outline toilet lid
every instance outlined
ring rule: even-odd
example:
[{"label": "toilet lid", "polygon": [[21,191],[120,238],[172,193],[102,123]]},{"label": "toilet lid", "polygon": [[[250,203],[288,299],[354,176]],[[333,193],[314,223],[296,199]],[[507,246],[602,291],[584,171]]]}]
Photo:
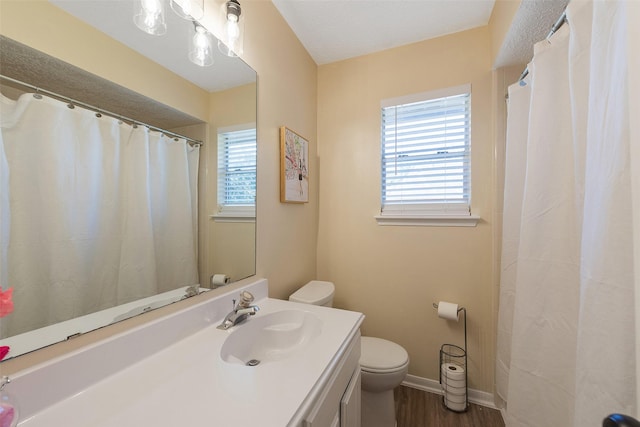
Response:
[{"label": "toilet lid", "polygon": [[408,363],[409,359],[408,354],[404,348],[393,342],[381,338],[367,337],[362,336],[361,339],[361,350],[360,365],[363,370],[374,372],[378,372],[391,370],[395,370],[404,366]]},{"label": "toilet lid", "polygon": [[333,282],[321,281],[314,281],[309,282],[292,294],[289,298],[290,301],[316,305],[323,305],[332,299],[334,294],[335,288]]}]

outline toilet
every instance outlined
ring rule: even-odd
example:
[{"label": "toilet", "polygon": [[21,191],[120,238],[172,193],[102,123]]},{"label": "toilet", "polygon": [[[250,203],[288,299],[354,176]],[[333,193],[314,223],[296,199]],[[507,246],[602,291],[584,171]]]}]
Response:
[{"label": "toilet", "polygon": [[[401,384],[408,372],[409,359],[408,354],[404,348],[393,342],[379,338],[362,336],[361,341],[361,358],[360,356],[362,399],[361,406],[362,410],[361,423],[362,427],[395,427],[396,423],[393,389]],[[311,281],[290,295],[289,300],[295,302],[332,307],[335,288],[333,282],[319,281]]]},{"label": "toilet", "polygon": [[361,351],[360,364],[361,368],[362,408],[361,425],[369,427],[392,427],[396,425],[394,396],[393,389],[400,385],[407,375],[409,362],[408,354],[404,348],[393,342],[379,338],[363,336],[361,340]]}]

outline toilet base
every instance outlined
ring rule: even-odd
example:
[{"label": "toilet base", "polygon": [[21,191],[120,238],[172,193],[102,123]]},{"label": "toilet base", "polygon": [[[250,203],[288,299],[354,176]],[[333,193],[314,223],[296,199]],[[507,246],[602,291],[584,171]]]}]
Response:
[{"label": "toilet base", "polygon": [[396,427],[396,421],[395,406],[393,389],[380,392],[369,392],[362,389],[361,414],[361,425],[364,427]]}]

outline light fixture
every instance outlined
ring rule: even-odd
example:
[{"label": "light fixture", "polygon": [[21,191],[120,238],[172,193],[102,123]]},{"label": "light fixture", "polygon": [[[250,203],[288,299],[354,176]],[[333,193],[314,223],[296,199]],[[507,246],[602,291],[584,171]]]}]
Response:
[{"label": "light fixture", "polygon": [[243,52],[244,26],[244,19],[239,1],[237,0],[229,0],[222,5],[223,29],[222,39],[218,41],[219,50],[227,56],[235,57],[241,55]]},{"label": "light fixture", "polygon": [[211,66],[213,63],[212,46],[210,34],[205,28],[198,23],[194,21],[195,34],[190,38],[189,51],[189,57],[190,61],[202,67]]},{"label": "light fixture", "polygon": [[190,20],[200,20],[204,15],[204,0],[170,0],[170,7],[176,14],[182,18]]},{"label": "light fixture", "polygon": [[136,26],[145,32],[152,35],[162,35],[166,33],[166,26],[164,12],[164,8],[162,0],[137,0],[135,4],[134,19]]}]

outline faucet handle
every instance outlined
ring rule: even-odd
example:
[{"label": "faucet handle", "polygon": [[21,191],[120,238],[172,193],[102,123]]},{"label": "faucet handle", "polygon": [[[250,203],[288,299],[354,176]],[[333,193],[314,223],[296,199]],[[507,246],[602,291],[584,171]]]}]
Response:
[{"label": "faucet handle", "polygon": [[238,305],[240,307],[245,308],[249,307],[252,302],[254,301],[254,297],[250,292],[246,291],[242,291],[240,294],[240,301]]}]

